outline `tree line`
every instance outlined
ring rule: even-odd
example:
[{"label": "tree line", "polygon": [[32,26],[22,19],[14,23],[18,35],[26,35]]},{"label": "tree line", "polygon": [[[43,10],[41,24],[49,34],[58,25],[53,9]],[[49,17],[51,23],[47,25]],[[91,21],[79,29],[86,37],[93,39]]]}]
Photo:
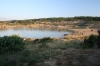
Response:
[{"label": "tree line", "polygon": [[79,21],[80,20],[90,22],[96,21],[100,21],[100,17],[96,17],[88,16],[76,16],[74,17],[59,17],[55,18],[57,17],[51,18],[47,18],[33,19],[22,20],[18,20],[4,21],[0,21],[0,23],[6,23],[19,24],[26,24],[24,25],[29,24],[33,24],[39,22],[37,23],[44,22],[61,22],[65,21],[63,22],[72,21]]}]

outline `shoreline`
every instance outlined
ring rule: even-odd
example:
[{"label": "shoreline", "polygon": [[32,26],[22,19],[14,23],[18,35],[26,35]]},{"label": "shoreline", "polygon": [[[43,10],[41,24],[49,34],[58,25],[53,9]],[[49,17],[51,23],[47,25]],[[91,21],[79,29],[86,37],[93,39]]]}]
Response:
[{"label": "shoreline", "polygon": [[91,34],[95,35],[99,35],[98,34],[97,30],[98,31],[97,29],[71,29],[73,32],[73,34],[69,34],[65,36],[64,35],[64,39],[72,39],[70,40],[75,39],[76,39],[80,40],[90,36]]},{"label": "shoreline", "polygon": [[[83,40],[85,38],[90,36],[91,34],[98,35],[97,30],[98,29],[70,29],[71,32],[72,30],[72,34],[68,34],[61,36],[63,37],[57,38],[53,38],[57,40],[62,40],[66,41],[71,40]],[[32,40],[39,39],[43,39],[41,38],[26,38],[28,37],[24,38],[23,36],[24,40],[30,39]],[[50,36],[50,38],[51,38],[51,37]]]},{"label": "shoreline", "polygon": [[[92,34],[97,35],[99,35],[97,33],[97,29],[87,28],[82,28],[84,29],[80,28],[75,29],[68,26],[64,26],[58,25],[59,26],[52,25],[38,24],[32,24],[30,25],[2,25],[0,26],[0,30],[14,29],[26,28],[29,29],[38,29],[47,30],[51,30],[64,31],[69,31],[73,33],[71,34],[65,34],[60,38],[56,38],[59,39],[65,39],[63,40],[68,39],[66,40],[71,39],[76,39],[80,38],[78,39],[82,38],[87,37]],[[35,38],[31,38],[34,39],[35,39]],[[26,37],[25,36],[25,38],[26,38]],[[36,38],[36,39],[37,39],[38,38]]]}]

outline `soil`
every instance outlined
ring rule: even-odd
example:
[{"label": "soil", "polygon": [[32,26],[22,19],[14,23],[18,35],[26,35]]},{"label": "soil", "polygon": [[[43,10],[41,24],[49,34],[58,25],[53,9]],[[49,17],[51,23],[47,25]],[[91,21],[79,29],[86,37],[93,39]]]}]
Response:
[{"label": "soil", "polygon": [[72,29],[70,30],[74,32],[72,34],[68,34],[64,36],[64,38],[68,38],[72,40],[73,39],[81,39],[87,37],[92,34],[94,35],[98,35],[98,32],[97,31],[99,30],[95,29]]},{"label": "soil", "polygon": [[[70,51],[65,50],[67,51],[62,55],[64,56],[58,56],[58,59],[56,63],[57,66],[100,66],[100,50],[98,49],[86,49],[84,50],[74,49]],[[60,61],[59,62],[59,60],[60,60]]]}]

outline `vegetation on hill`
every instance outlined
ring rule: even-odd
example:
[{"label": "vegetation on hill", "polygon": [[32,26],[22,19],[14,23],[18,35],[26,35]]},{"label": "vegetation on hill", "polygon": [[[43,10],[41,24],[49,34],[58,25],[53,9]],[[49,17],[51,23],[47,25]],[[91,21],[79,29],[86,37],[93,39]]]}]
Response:
[{"label": "vegetation on hill", "polygon": [[69,21],[76,21],[80,20],[92,22],[93,21],[100,21],[100,17],[96,17],[88,16],[78,16],[74,17],[68,17],[64,18],[66,17],[62,17],[54,18],[56,17],[52,18],[47,18],[33,19],[22,20],[18,20],[4,21],[0,21],[0,23],[7,23],[20,24],[26,24],[24,25],[29,24],[33,24],[37,22],[61,22],[66,21],[64,22]]}]

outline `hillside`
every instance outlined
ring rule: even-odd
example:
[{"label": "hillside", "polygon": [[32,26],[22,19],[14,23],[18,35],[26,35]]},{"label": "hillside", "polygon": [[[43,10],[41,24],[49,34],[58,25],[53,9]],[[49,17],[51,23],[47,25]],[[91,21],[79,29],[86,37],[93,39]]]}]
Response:
[{"label": "hillside", "polygon": [[5,21],[0,21],[1,26],[0,27],[1,29],[14,28],[24,27],[31,28],[41,28],[56,29],[61,29],[59,30],[67,29],[71,29],[75,28],[73,29],[91,28],[99,29],[100,27],[100,17],[93,17],[89,16],[91,17],[79,16],[81,17],[70,17],[66,18],[62,17],[56,18],[48,18],[34,19],[21,20],[17,20]]}]

